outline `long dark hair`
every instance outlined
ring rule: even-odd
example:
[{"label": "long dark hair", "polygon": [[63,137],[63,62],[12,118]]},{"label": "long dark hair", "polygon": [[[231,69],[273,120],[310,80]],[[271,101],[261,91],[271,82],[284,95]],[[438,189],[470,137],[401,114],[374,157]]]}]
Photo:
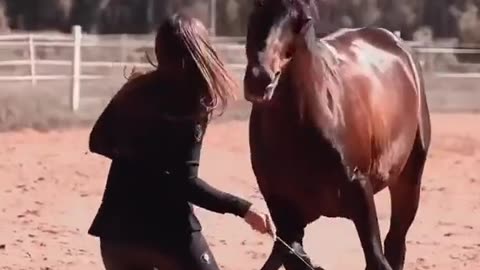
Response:
[{"label": "long dark hair", "polygon": [[208,32],[204,25],[198,20],[184,14],[176,13],[168,18],[158,29],[155,40],[155,54],[161,65],[161,56],[166,54],[163,50],[167,50],[167,54],[174,57],[181,57],[185,62],[194,63],[195,69],[203,82],[199,100],[200,104],[203,108],[202,111],[206,112],[209,117],[215,112],[223,113],[228,103],[229,99],[234,98],[237,85],[227,70],[224,64],[217,54],[209,38]]}]

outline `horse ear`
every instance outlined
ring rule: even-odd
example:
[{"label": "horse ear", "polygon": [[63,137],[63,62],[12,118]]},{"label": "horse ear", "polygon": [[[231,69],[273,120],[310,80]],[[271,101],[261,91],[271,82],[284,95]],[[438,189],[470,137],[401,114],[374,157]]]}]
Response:
[{"label": "horse ear", "polygon": [[298,49],[305,48],[309,48],[312,38],[313,37],[315,36],[313,28],[313,20],[311,17],[307,17],[302,20],[301,25],[300,31],[298,32],[297,41],[297,47]]},{"label": "horse ear", "polygon": [[308,16],[302,20],[300,32],[301,35],[305,35],[307,34],[311,27],[313,27],[313,21],[312,17]]},{"label": "horse ear", "polygon": [[257,7],[262,7],[264,3],[263,0],[254,0],[254,6]]}]

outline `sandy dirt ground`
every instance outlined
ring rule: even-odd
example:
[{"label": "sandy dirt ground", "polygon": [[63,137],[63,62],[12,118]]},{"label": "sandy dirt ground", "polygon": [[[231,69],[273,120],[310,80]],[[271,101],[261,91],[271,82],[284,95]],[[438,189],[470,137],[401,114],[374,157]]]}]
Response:
[{"label": "sandy dirt ground", "polygon": [[[83,269],[103,269],[97,239],[88,236],[86,232],[101,200],[109,162],[104,158],[86,153],[88,129],[41,133],[30,131],[0,134],[0,270],[37,269]],[[471,270],[480,269],[480,115],[437,115],[433,115],[433,143],[424,177],[420,209],[408,237],[407,269]],[[247,123],[243,121],[234,121],[212,125],[208,131],[202,159],[201,176],[216,186],[263,204],[250,168],[247,137]],[[223,269],[240,270],[260,269],[272,245],[271,239],[253,232],[238,218],[228,215],[219,215],[197,208],[208,239],[219,263]],[[307,227],[306,249],[315,262],[327,269],[364,269],[364,260],[359,241],[352,223],[346,220],[324,218]],[[385,191],[377,195],[376,199],[383,237],[389,227],[389,193]]]}]

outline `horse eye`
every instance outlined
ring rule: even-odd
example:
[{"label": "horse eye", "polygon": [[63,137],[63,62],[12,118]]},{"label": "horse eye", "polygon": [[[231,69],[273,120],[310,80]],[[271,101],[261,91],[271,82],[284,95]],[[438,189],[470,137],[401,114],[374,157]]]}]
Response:
[{"label": "horse eye", "polygon": [[292,58],[293,53],[289,50],[289,52],[288,50],[285,56],[285,58],[290,59],[288,58]]},{"label": "horse eye", "polygon": [[293,11],[289,13],[290,22],[294,32],[298,32],[299,31],[298,27],[299,29],[300,22],[299,13],[295,11]]},{"label": "horse eye", "polygon": [[294,50],[293,46],[290,46],[287,50],[285,56],[287,58],[291,58],[293,56]]},{"label": "horse eye", "polygon": [[295,33],[299,33],[301,31],[302,25],[301,20],[297,19],[295,20],[293,20],[292,24],[293,32]]}]

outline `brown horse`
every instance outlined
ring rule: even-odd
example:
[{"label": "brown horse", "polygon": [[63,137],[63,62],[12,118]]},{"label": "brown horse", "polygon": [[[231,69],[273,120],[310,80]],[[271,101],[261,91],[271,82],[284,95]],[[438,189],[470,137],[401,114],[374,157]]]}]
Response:
[{"label": "brown horse", "polygon": [[[277,269],[283,264],[287,270],[312,268],[311,263],[302,246],[305,226],[322,216],[348,218],[354,223],[362,245],[368,270],[403,270],[406,248],[406,235],[415,217],[419,202],[421,180],[430,142],[430,119],[420,67],[407,47],[397,37],[387,30],[376,28],[344,29],[317,40],[312,27],[311,11],[316,2],[312,0],[265,0],[257,2],[249,20],[246,49],[248,64],[244,80],[245,96],[253,105],[250,120],[250,146],[252,167],[277,229],[277,236],[286,241],[306,263],[294,256],[277,241],[262,270]],[[385,188],[389,188],[391,196],[391,221],[383,252],[373,195]]]}]

